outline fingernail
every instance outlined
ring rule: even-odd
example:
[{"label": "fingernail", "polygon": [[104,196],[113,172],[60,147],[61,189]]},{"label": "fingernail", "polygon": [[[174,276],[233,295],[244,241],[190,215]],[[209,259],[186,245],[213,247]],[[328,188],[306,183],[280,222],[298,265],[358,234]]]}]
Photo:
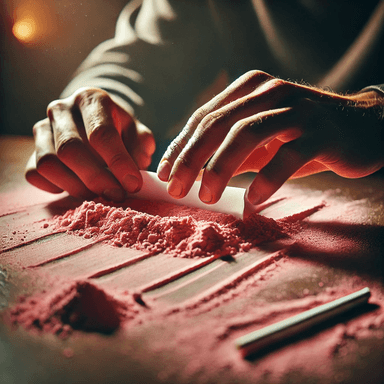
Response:
[{"label": "fingernail", "polygon": [[122,202],[125,198],[125,192],[122,190],[118,188],[114,189],[108,189],[103,192],[103,197],[104,197],[108,200],[110,200],[116,202]]},{"label": "fingernail", "polygon": [[183,186],[179,179],[175,178],[177,177],[172,177],[169,182],[167,188],[168,193],[172,196],[176,198],[180,197],[182,195],[183,191]]},{"label": "fingernail", "polygon": [[212,201],[213,197],[211,191],[208,187],[203,184],[202,183],[199,194],[201,201],[206,202],[204,203],[209,203]]},{"label": "fingernail", "polygon": [[246,196],[249,202],[254,205],[257,205],[261,199],[261,197],[253,188],[252,190],[248,190],[247,196]]},{"label": "fingernail", "polygon": [[123,178],[123,185],[126,191],[133,193],[137,192],[139,190],[140,184],[138,178],[132,175],[128,174]]},{"label": "fingernail", "polygon": [[158,176],[160,180],[164,181],[168,181],[169,176],[171,171],[171,165],[168,160],[163,160],[159,165],[157,171]]}]

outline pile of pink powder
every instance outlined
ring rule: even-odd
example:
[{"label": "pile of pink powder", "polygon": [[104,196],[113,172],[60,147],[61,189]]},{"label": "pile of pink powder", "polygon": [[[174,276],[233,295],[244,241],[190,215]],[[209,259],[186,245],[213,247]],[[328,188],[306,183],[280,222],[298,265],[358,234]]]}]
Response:
[{"label": "pile of pink powder", "polygon": [[[225,365],[245,374],[261,375],[265,373],[274,378],[296,369],[315,371],[334,381],[332,365],[335,361],[357,348],[355,340],[366,337],[383,338],[383,297],[380,283],[376,289],[373,282],[369,282],[375,303],[381,305],[373,312],[368,312],[348,322],[325,330],[307,340],[295,343],[272,353],[257,361],[257,369],[239,357],[233,346],[233,340],[242,333],[313,307],[369,284],[355,279],[351,282],[347,279],[340,282],[340,290],[328,289],[318,295],[314,294],[307,297],[308,289],[304,289],[303,296],[295,300],[280,300],[275,303],[258,301],[256,307],[243,307],[235,317],[224,313],[206,316],[204,326],[187,327],[187,320],[220,307],[235,297],[245,299],[251,290],[259,292],[284,277],[296,278],[297,274],[312,263],[296,258],[280,258],[284,265],[270,264],[252,277],[223,292],[208,301],[202,301],[198,308],[186,305],[179,307],[187,309],[166,314],[177,346],[186,350],[185,354],[194,357],[195,370],[209,366],[216,370]],[[244,221],[238,220],[232,216],[179,206],[141,201],[135,201],[126,208],[109,206],[102,200],[85,202],[77,208],[53,219],[53,227],[60,231],[66,230],[76,235],[106,242],[113,246],[130,247],[153,254],[164,252],[180,257],[222,256],[248,250],[261,243],[275,240],[289,234],[300,233],[299,240],[308,250],[319,242],[321,249],[330,244],[348,251],[343,242],[331,231],[316,238],[315,226],[304,232],[305,226],[302,220],[321,209],[324,204],[277,221],[255,214]],[[113,297],[89,281],[71,281],[50,291],[25,299],[9,310],[11,323],[23,325],[27,329],[56,334],[64,338],[74,329],[110,333],[116,330],[129,319],[144,317],[146,313],[138,307],[139,300],[130,295],[121,299],[117,292],[112,292]],[[196,345],[201,347],[197,356],[190,354],[189,347]],[[162,322],[165,318],[159,317],[154,306],[152,313]],[[215,348],[208,348],[210,342]],[[216,330],[212,337],[212,329]]]},{"label": "pile of pink powder", "polygon": [[[154,254],[166,252],[174,256],[189,258],[200,256],[216,256],[233,255],[240,251],[246,251],[258,244],[278,239],[284,235],[283,229],[275,220],[254,214],[245,220],[239,220],[230,215],[211,213],[203,210],[173,206],[172,209],[166,204],[156,212],[150,202],[141,201],[141,212],[131,208],[124,208],[105,205],[101,202],[87,201],[76,209],[67,211],[64,215],[55,217],[55,228],[61,230],[65,229],[79,236],[102,239],[112,246],[127,247],[133,247],[139,250]],[[164,211],[168,211],[168,215],[162,215]],[[145,212],[145,207],[150,213]]]},{"label": "pile of pink powder", "polygon": [[20,302],[9,311],[9,319],[12,324],[22,324],[26,329],[33,330],[39,330],[45,333],[50,333],[55,334],[62,338],[67,338],[74,328],[84,331],[94,331],[104,333],[110,333],[119,328],[121,322],[134,314],[134,304],[126,300],[122,301],[118,300],[88,281],[74,281],[53,290],[50,294],[45,291],[26,300],[23,296],[19,298]]}]

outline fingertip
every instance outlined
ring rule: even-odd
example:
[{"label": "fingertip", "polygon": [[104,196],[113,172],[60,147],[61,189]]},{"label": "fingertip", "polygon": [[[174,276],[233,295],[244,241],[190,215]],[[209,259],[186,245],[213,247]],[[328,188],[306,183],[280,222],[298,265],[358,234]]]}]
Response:
[{"label": "fingertip", "polygon": [[139,191],[141,189],[143,181],[140,173],[139,172],[140,178],[135,175],[127,174],[123,177],[122,182],[124,188],[127,192],[131,193],[135,193]]},{"label": "fingertip", "polygon": [[253,188],[249,187],[246,192],[246,199],[253,205],[257,205],[259,204],[259,200],[261,200],[261,196],[260,195],[257,191],[256,188]]},{"label": "fingertip", "polygon": [[265,176],[259,173],[255,178],[251,184],[247,189],[246,194],[246,199],[253,205],[258,205],[266,201],[278,188],[271,183]]},{"label": "fingertip", "polygon": [[159,164],[157,171],[158,178],[163,181],[166,182],[169,180],[169,176],[172,168],[170,163],[168,160],[164,159]]},{"label": "fingertip", "polygon": [[306,147],[302,140],[298,139],[281,146],[269,163],[264,166],[256,176],[249,188],[247,195],[249,201],[255,205],[261,204],[274,194],[284,183],[302,167],[310,161],[312,156],[305,153],[302,149]]},{"label": "fingertip", "polygon": [[203,184],[202,183],[200,189],[199,193],[199,197],[201,201],[208,204],[213,203],[213,196],[211,190],[207,185]]},{"label": "fingertip", "polygon": [[175,198],[181,198],[183,197],[184,189],[183,185],[179,179],[177,177],[173,176],[172,176],[167,186],[167,190],[170,195]]},{"label": "fingertip", "polygon": [[25,173],[25,177],[28,182],[35,187],[44,191],[55,194],[63,193],[63,189],[60,188],[47,180],[36,171],[38,170],[27,170]]},{"label": "fingertip", "polygon": [[125,191],[124,191],[120,188],[111,188],[105,190],[102,195],[106,200],[112,201],[118,203],[122,202],[125,200],[126,196]]},{"label": "fingertip", "polygon": [[220,199],[230,179],[230,175],[224,175],[223,173],[217,172],[217,168],[215,171],[209,163],[203,173],[199,195],[201,201],[208,204],[213,204],[217,203]]}]

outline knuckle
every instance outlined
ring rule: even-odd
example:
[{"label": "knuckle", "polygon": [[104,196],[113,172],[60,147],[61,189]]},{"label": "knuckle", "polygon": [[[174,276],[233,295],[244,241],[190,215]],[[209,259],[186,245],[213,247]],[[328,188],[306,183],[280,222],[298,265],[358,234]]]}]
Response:
[{"label": "knuckle", "polygon": [[118,153],[114,154],[110,160],[109,160],[107,165],[111,168],[115,168],[113,167],[120,165],[118,164],[124,163],[124,161],[126,158],[123,153]]},{"label": "knuckle", "polygon": [[54,113],[68,109],[68,103],[62,100],[55,100],[51,102],[50,102],[47,107],[47,116],[51,119],[53,119],[54,115]]},{"label": "knuckle", "polygon": [[108,93],[102,89],[89,87],[85,87],[79,89],[74,95],[75,103],[80,107],[84,107],[91,104],[95,103],[99,103],[102,105],[107,105],[112,101]]},{"label": "knuckle", "polygon": [[192,151],[187,151],[183,150],[179,155],[177,160],[179,164],[181,164],[185,167],[189,169],[193,169],[197,163],[195,156],[190,152]]},{"label": "knuckle", "polygon": [[83,100],[83,99],[86,100],[93,97],[93,94],[99,90],[98,88],[90,87],[80,87],[73,95],[76,103],[77,102]]},{"label": "knuckle", "polygon": [[232,126],[231,130],[228,133],[228,139],[232,149],[232,151],[240,152],[244,150],[244,148],[249,146],[250,144],[254,142],[256,134],[253,125],[255,121],[241,120]]},{"label": "knuckle", "polygon": [[246,72],[242,77],[243,81],[246,82],[255,82],[259,83],[261,82],[272,78],[272,76],[267,73],[263,71],[257,70],[253,70]]},{"label": "knuckle", "polygon": [[[239,152],[243,151],[245,147],[249,148],[264,141],[266,138],[265,131],[266,133],[266,122],[272,117],[265,113],[259,113],[255,115],[248,118],[243,119],[235,123],[232,127],[228,134],[229,141],[231,144],[232,149]],[[267,137],[271,137],[269,134]]]},{"label": "knuckle", "polygon": [[179,155],[181,152],[183,148],[175,138],[169,145],[165,153],[165,157],[169,159],[171,159]]},{"label": "knuckle", "polygon": [[40,132],[47,130],[45,129],[50,129],[50,127],[45,119],[43,120],[41,120],[34,124],[32,131],[35,138]]},{"label": "knuckle", "polygon": [[284,88],[285,89],[289,84],[285,81],[281,79],[273,78],[268,81],[268,83],[270,87],[270,89],[275,88],[279,88],[280,90]]},{"label": "knuckle", "polygon": [[[251,127],[252,128],[254,124],[255,123],[245,119],[239,121],[234,124],[229,132],[229,134],[233,139],[236,138],[242,137],[248,134]],[[256,120],[255,124],[257,124]]]},{"label": "knuckle", "polygon": [[221,122],[226,116],[223,112],[219,111],[214,111],[205,116],[201,122],[200,128],[206,129],[215,125]]},{"label": "knuckle", "polygon": [[108,93],[104,91],[101,90],[96,93],[95,94],[95,99],[101,106],[106,107],[110,106],[112,100]]},{"label": "knuckle", "polygon": [[205,108],[201,107],[200,107],[192,114],[188,121],[187,126],[195,126],[206,116],[207,112]]},{"label": "knuckle", "polygon": [[91,132],[89,135],[89,143],[92,145],[104,144],[113,141],[111,140],[115,137],[116,131],[108,125],[104,125],[97,121],[92,121],[90,122],[92,126],[90,130]]},{"label": "knuckle", "polygon": [[172,158],[179,155],[183,150],[189,142],[192,136],[192,134],[189,129],[183,129],[179,134],[169,145],[166,151],[166,157],[171,158]]},{"label": "knuckle", "polygon": [[82,142],[80,138],[72,137],[68,137],[64,138],[61,138],[59,142],[57,143],[56,144],[56,150],[57,156],[60,160],[64,160],[67,159],[79,150],[79,146],[83,143]]},{"label": "knuckle", "polygon": [[176,143],[182,147],[184,147],[190,140],[193,135],[193,133],[188,129],[183,129],[177,137],[175,141]]},{"label": "knuckle", "polygon": [[252,107],[257,107],[260,103],[260,97],[259,93],[257,89],[256,88],[253,92],[248,95],[247,96],[247,97],[243,99],[242,103],[237,107],[240,108],[246,109]]},{"label": "knuckle", "polygon": [[220,185],[223,181],[231,178],[233,174],[231,167],[228,167],[228,163],[218,156],[217,158],[212,159],[207,165],[205,169],[206,176],[211,182],[215,184],[216,182]]},{"label": "knuckle", "polygon": [[205,169],[205,173],[206,172],[209,179],[216,179],[221,177],[225,172],[225,167],[221,166],[219,162],[215,161],[210,161],[207,165]]},{"label": "knuckle", "polygon": [[40,156],[37,152],[36,157],[36,170],[40,173],[44,173],[44,171],[48,168],[49,170],[52,166],[54,161],[55,161],[55,157],[54,154],[49,153],[41,155]]}]

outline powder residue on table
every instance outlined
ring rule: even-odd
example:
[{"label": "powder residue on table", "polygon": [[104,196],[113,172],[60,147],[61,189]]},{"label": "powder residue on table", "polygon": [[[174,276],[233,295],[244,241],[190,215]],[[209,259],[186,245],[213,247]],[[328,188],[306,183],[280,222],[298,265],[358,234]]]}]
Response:
[{"label": "powder residue on table", "polygon": [[[356,291],[365,286],[366,282],[353,279],[342,280],[339,287],[331,287],[314,295],[304,293],[303,297],[284,299],[273,302],[269,302],[262,298],[263,292],[270,284],[281,279],[281,272],[288,269],[290,277],[294,275],[299,260],[286,258],[280,268],[270,269],[267,276],[265,270],[258,273],[248,282],[244,282],[233,290],[215,298],[212,302],[203,303],[200,307],[185,311],[173,313],[171,329],[177,329],[179,324],[184,324],[178,333],[175,332],[174,343],[179,352],[192,356],[200,355],[193,359],[193,370],[185,370],[185,382],[192,381],[193,375],[204,370],[205,378],[216,371],[225,367],[242,382],[259,382],[282,383],[293,382],[282,378],[295,371],[311,378],[323,378],[318,382],[339,382],[333,379],[336,375],[335,364],[342,362],[347,366],[356,364],[356,352],[359,348],[360,341],[372,339],[381,344],[383,338],[384,312],[383,308],[384,298],[381,284],[369,284],[372,294],[369,305],[361,307],[352,314],[342,315],[297,337],[275,347],[271,345],[258,354],[244,360],[234,346],[236,339],[248,333],[283,320],[307,310],[339,298]],[[190,352],[193,344],[196,352]],[[277,296],[278,291],[272,292]],[[347,379],[344,373],[342,378]],[[267,377],[269,381],[263,381]]]},{"label": "powder residue on table", "polygon": [[85,331],[94,331],[104,333],[110,333],[118,329],[122,321],[133,317],[136,311],[134,308],[133,300],[118,300],[88,281],[74,281],[66,283],[63,287],[61,284],[50,292],[44,291],[27,299],[22,296],[19,299],[19,303],[12,307],[9,313],[9,319],[12,324],[18,324],[30,330],[37,330],[47,333],[55,334],[62,338],[66,338],[74,329]]},{"label": "powder residue on table", "polygon": [[[370,271],[363,266],[374,262],[368,256],[375,258],[374,240],[377,236],[377,229],[358,225],[352,220],[361,213],[347,214],[350,224],[336,222],[339,217],[344,217],[346,204],[342,201],[337,207],[333,201],[323,210],[317,199],[310,209],[275,221],[258,215],[243,223],[231,216],[155,202],[133,201],[128,209],[110,206],[101,200],[85,203],[80,207],[54,219],[53,224],[81,236],[103,239],[113,245],[132,247],[152,253],[165,251],[177,256],[188,257],[225,253],[231,247],[235,253],[253,246],[288,234],[295,243],[282,258],[276,259],[217,294],[209,296],[209,300],[200,300],[197,306],[184,303],[179,311],[170,313],[159,301],[151,301],[143,295],[144,302],[149,303],[148,307],[139,306],[132,295],[126,296],[126,300],[117,300],[118,292],[110,291],[111,296],[90,282],[72,282],[19,303],[10,310],[12,321],[31,329],[38,329],[64,336],[74,329],[110,332],[125,325],[134,326],[152,342],[134,350],[136,361],[157,361],[172,348],[172,356],[184,356],[189,364],[162,364],[158,379],[166,382],[173,369],[182,375],[180,382],[209,382],[221,375],[242,382],[293,382],[290,373],[301,372],[309,377],[322,377],[324,382],[339,382],[347,379],[348,370],[339,373],[333,364],[346,361],[349,367],[357,364],[356,351],[361,351],[359,340],[374,338],[380,343],[384,336],[384,295],[381,282],[374,285],[371,272],[361,282],[355,275]],[[239,336],[352,292],[369,285],[372,294],[370,310],[347,319],[336,319],[336,324],[265,354],[254,361],[243,360],[234,346],[234,340]],[[87,307],[91,302],[89,298],[101,295],[96,307],[103,308],[102,312]],[[369,253],[359,253],[369,238]],[[327,271],[338,268],[332,279],[328,279]],[[350,271],[347,279],[336,278],[341,271],[343,275]],[[91,290],[90,295],[84,295],[83,284]],[[103,318],[109,311],[114,316],[109,320]],[[315,212],[314,220],[304,220]],[[163,243],[156,240],[156,235],[165,239]],[[74,351],[68,350],[65,355],[72,356]],[[207,246],[216,235],[218,240]],[[289,211],[282,209],[281,218]],[[120,339],[121,346],[128,339]],[[285,375],[287,380],[279,381]]]},{"label": "powder residue on table", "polygon": [[126,209],[107,205],[100,201],[86,201],[76,209],[67,211],[64,215],[56,216],[54,225],[56,229],[66,229],[77,235],[87,238],[95,237],[103,239],[110,245],[122,247],[131,247],[154,254],[166,252],[174,256],[189,258],[199,256],[216,256],[233,255],[240,251],[246,251],[258,244],[278,239],[284,235],[283,229],[275,220],[255,214],[244,220],[239,220],[230,215],[217,213],[170,204],[154,203],[146,201],[136,202],[136,207],[142,211],[127,207]]}]

